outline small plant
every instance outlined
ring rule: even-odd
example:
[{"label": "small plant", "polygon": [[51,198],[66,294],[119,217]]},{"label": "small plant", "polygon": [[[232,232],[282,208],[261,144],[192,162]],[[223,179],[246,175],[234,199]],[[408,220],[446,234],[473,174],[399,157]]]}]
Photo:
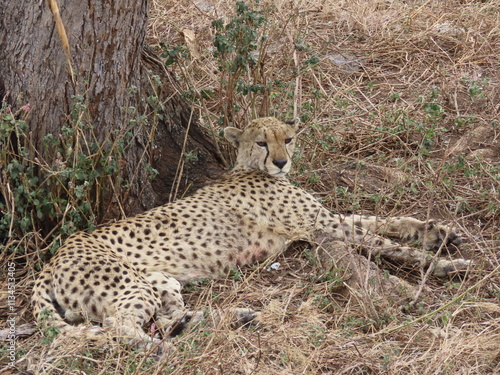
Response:
[{"label": "small plant", "polygon": [[443,108],[440,104],[440,102],[442,95],[440,91],[437,87],[433,87],[430,94],[426,100],[422,99],[424,111],[430,119],[438,120],[444,112]]},{"label": "small plant", "polygon": [[[75,96],[71,114],[72,121],[62,128],[60,134],[47,134],[42,138],[43,150],[35,150],[26,121],[28,113],[25,106],[15,114],[5,103],[0,110],[0,142],[3,146],[0,152],[0,160],[3,167],[0,178],[0,190],[6,202],[0,202],[0,209],[4,214],[0,218],[0,231],[6,239],[23,238],[37,232],[43,235],[45,243],[54,252],[61,239],[79,230],[93,228],[105,216],[106,206],[101,203],[108,200],[106,197],[123,189],[127,183],[120,178],[120,162],[125,149],[132,135],[127,126],[117,130],[108,138],[101,142],[93,137],[93,125],[85,121],[86,104],[82,96]],[[15,252],[25,251],[24,245],[8,248]],[[128,108],[129,112],[136,108]]]},{"label": "small plant", "polygon": [[233,279],[234,281],[238,281],[238,282],[243,280],[242,275],[240,271],[235,269],[231,269],[229,272],[229,278]]},{"label": "small plant", "polygon": [[321,346],[325,340],[326,336],[325,330],[322,326],[310,324],[305,324],[306,328],[308,329],[309,337],[309,341],[315,346]]},{"label": "small plant", "polygon": [[159,43],[163,51],[159,57],[165,58],[165,66],[169,66],[175,63],[180,59],[184,59],[187,58],[188,54],[186,47],[182,45],[170,46],[164,43]]},{"label": "small plant", "polygon": [[[261,30],[268,20],[261,11],[253,10],[243,1],[236,1],[236,15],[227,24],[221,19],[214,20],[212,24],[216,32],[214,40],[214,56],[218,59],[221,76],[220,80],[221,86],[220,92],[226,92],[226,103],[223,109],[224,117],[224,126],[228,126],[233,119],[233,112],[238,112],[241,108],[236,99],[236,93],[246,96],[250,96],[250,107],[253,113],[252,117],[256,117],[256,94],[267,94],[267,99],[271,90],[270,82],[261,79],[261,72],[267,37]],[[256,5],[260,4],[256,0]]]},{"label": "small plant", "polygon": [[485,98],[485,89],[490,83],[491,79],[487,77],[483,78],[474,78],[464,77],[462,80],[467,87],[467,91],[469,95],[472,100]]},{"label": "small plant", "polygon": [[42,331],[44,336],[43,341],[44,344],[48,345],[58,336],[60,332],[59,328],[51,326],[47,326],[47,322],[50,318],[52,313],[51,312],[47,310],[43,310],[40,314],[40,320],[39,318],[38,328]]},{"label": "small plant", "polygon": [[310,184],[314,184],[320,181],[320,180],[319,176],[315,173],[311,173],[309,176],[309,182]]}]

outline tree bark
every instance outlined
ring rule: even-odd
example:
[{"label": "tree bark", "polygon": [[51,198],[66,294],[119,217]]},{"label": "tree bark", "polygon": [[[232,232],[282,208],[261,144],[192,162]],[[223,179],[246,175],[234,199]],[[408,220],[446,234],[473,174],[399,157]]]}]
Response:
[{"label": "tree bark", "polygon": [[[59,0],[58,5],[68,40],[74,79],[72,79],[68,62],[55,26],[54,17],[45,1],[19,0],[0,0],[1,17],[0,22],[0,96],[16,110],[29,103],[30,112],[28,122],[37,157],[46,158],[51,157],[41,143],[46,134],[60,135],[63,127],[76,120],[91,124],[91,136],[99,143],[132,121],[140,122],[141,116],[150,111],[146,102],[153,96],[163,103],[157,110],[161,118],[152,126],[149,122],[131,129],[133,138],[124,150],[120,173],[131,183],[125,203],[127,214],[133,214],[160,204],[171,198],[171,188],[176,177],[181,182],[177,187],[182,193],[187,187],[201,185],[204,180],[220,173],[222,165],[212,141],[198,124],[189,107],[176,92],[171,78],[158,60],[143,51],[147,22],[147,0],[124,0],[117,2]],[[196,155],[180,180],[178,167],[182,151]],[[158,170],[159,174],[154,182],[149,179],[146,164]],[[161,84],[151,84],[153,74],[161,79]],[[185,144],[185,135],[188,128],[190,133]],[[77,105],[86,110],[78,113]],[[74,119],[84,113],[86,118]]]}]

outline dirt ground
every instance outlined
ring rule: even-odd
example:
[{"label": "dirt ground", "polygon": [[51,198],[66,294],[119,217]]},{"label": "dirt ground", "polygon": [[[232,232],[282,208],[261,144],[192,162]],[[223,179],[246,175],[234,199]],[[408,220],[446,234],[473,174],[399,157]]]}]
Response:
[{"label": "dirt ground", "polygon": [[[224,320],[214,328],[202,326],[172,340],[173,353],[158,361],[147,355],[125,349],[110,338],[84,342],[64,336],[51,337],[45,329],[18,339],[16,370],[5,367],[0,374],[484,374],[500,373],[500,83],[500,1],[305,0],[301,1],[270,0],[246,5],[267,20],[258,28],[253,17],[244,33],[258,36],[247,54],[243,51],[214,56],[217,32],[211,22],[220,18],[225,25],[236,19],[235,2],[227,0],[154,0],[152,4],[148,43],[170,64],[166,67],[177,75],[177,85],[231,163],[233,155],[220,136],[225,123],[241,127],[254,116],[271,115],[284,119],[299,117],[303,124],[291,180],[317,197],[333,212],[391,216],[412,216],[424,220],[433,218],[453,225],[464,239],[460,251],[444,256],[474,259],[474,266],[466,276],[438,280],[420,270],[405,268],[382,260],[378,263],[387,275],[398,275],[416,288],[404,299],[369,294],[366,290],[348,290],[307,244],[296,244],[285,253],[263,264],[235,271],[229,278],[189,284],[183,292],[189,307],[225,311],[232,307],[251,307],[262,311],[263,325],[235,330]],[[16,327],[32,322],[28,304],[34,273],[17,269]],[[223,71],[238,54],[252,59],[246,70]],[[8,348],[2,343],[0,358],[8,363]],[[0,316],[8,318],[8,309],[0,306]],[[278,270],[268,269],[272,263],[280,263]]]}]

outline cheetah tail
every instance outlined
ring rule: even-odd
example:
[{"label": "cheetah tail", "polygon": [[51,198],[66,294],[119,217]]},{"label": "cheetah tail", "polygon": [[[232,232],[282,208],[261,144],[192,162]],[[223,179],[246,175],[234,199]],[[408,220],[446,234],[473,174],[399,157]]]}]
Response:
[{"label": "cheetah tail", "polygon": [[33,289],[31,302],[34,316],[38,324],[57,328],[62,331],[72,327],[69,323],[67,323],[59,313],[56,307],[58,303],[52,285],[52,273],[50,270],[44,269],[39,276]]}]

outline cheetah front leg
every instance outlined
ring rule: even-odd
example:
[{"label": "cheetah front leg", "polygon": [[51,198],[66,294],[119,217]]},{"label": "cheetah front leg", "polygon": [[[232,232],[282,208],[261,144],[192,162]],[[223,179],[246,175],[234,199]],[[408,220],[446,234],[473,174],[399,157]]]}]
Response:
[{"label": "cheetah front leg", "polygon": [[374,216],[350,215],[341,219],[355,228],[362,228],[372,233],[382,236],[399,239],[405,242],[416,241],[420,242],[426,250],[437,250],[442,246],[449,248],[454,246],[458,247],[462,242],[459,236],[449,227],[436,223],[435,220],[422,221],[411,217],[393,217],[385,218]]},{"label": "cheetah front leg", "polygon": [[437,277],[444,277],[451,276],[458,272],[466,272],[471,264],[471,260],[459,259],[450,259],[438,258],[434,263],[433,260],[436,255],[423,250],[414,249],[410,247],[400,246],[398,244],[392,243],[388,248],[386,245],[378,246],[371,246],[370,249],[373,256],[385,258],[393,260],[401,264],[406,264],[418,266],[426,268],[432,266],[432,274]]},{"label": "cheetah front leg", "polygon": [[324,235],[338,237],[340,232],[340,239],[352,244],[359,245],[364,249],[368,250],[373,257],[380,257],[392,260],[400,264],[406,264],[414,266],[426,267],[433,266],[432,274],[438,277],[445,277],[459,271],[466,271],[470,265],[470,261],[462,259],[457,259],[451,260],[440,258],[437,261],[433,262],[435,255],[424,250],[419,250],[404,246],[376,234],[357,224],[355,214],[350,219],[344,220],[339,224],[336,224],[336,228],[334,232],[329,235],[322,231],[316,240],[320,243],[324,239]]}]

